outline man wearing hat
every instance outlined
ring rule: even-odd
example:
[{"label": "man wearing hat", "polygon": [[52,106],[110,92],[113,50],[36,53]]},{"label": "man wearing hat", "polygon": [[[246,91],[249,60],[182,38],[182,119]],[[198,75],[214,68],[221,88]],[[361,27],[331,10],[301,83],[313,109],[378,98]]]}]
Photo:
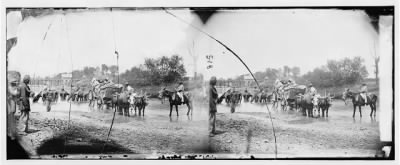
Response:
[{"label": "man wearing hat", "polygon": [[130,85],[129,87],[129,83],[126,81],[124,85],[124,87],[123,91],[129,93],[127,94],[131,94],[133,91],[133,89]]},{"label": "man wearing hat", "polygon": [[360,94],[361,96],[364,100],[364,104],[367,104],[368,106],[369,101],[368,96],[367,98],[368,90],[366,83],[363,83],[360,90]]},{"label": "man wearing hat", "polygon": [[210,80],[209,97],[209,134],[210,132],[209,136],[213,137],[215,133],[216,119],[216,115],[217,109],[216,107],[218,99],[218,95],[217,91],[215,87],[217,82],[217,80],[215,76],[212,76]]},{"label": "man wearing hat", "polygon": [[312,83],[309,83],[306,93],[310,94],[311,96],[315,96],[317,94],[317,90],[314,88]]},{"label": "man wearing hat", "polygon": [[29,75],[25,75],[23,79],[23,83],[20,86],[20,103],[19,105],[21,112],[20,121],[22,121],[21,119],[26,118],[25,121],[25,132],[28,132],[28,125],[30,108],[30,101],[29,99],[31,91],[29,86],[28,85],[30,82],[30,77]]},{"label": "man wearing hat", "polygon": [[181,81],[176,89],[177,93],[177,94],[181,99],[181,103],[185,102],[184,101],[183,93],[184,89],[184,86],[182,81]]},{"label": "man wearing hat", "polygon": [[21,145],[18,140],[17,133],[16,121],[15,116],[16,108],[20,98],[20,86],[20,82],[21,76],[19,72],[15,71],[8,71],[7,74],[7,93],[6,97],[7,101],[6,100],[7,120],[7,159],[25,159],[30,158],[28,154]]}]

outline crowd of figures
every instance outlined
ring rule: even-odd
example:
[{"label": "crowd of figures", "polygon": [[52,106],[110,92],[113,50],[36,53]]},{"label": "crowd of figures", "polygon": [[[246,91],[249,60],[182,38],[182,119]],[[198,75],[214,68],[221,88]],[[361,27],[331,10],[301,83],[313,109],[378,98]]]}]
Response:
[{"label": "crowd of figures", "polygon": [[[305,116],[312,117],[317,116],[328,117],[329,108],[331,107],[333,96],[329,94],[324,96],[320,95],[310,82],[307,86],[296,84],[293,80],[283,81],[277,79],[270,93],[266,88],[250,91],[248,89],[240,90],[234,87],[230,87],[224,92],[220,96],[217,101],[218,105],[225,99],[225,103],[231,107],[231,113],[234,113],[237,106],[244,102],[259,104],[270,104],[272,109],[285,111],[290,110],[300,111]],[[139,116],[144,115],[145,108],[148,104],[147,93],[142,91],[138,92],[127,83],[123,84],[116,84],[106,79],[100,80],[94,78],[91,82],[90,88],[85,90],[79,87],[72,87],[68,93],[63,87],[59,90],[50,89],[46,87],[36,95],[31,91],[30,96],[35,104],[41,97],[43,104],[46,105],[47,111],[51,111],[51,104],[56,103],[60,100],[78,103],[84,102],[89,104],[90,109],[96,108],[100,110],[111,108],[120,114],[129,117],[133,110],[135,114],[138,112]],[[170,110],[169,116],[172,115],[173,108],[174,106],[178,117],[179,113],[178,109],[179,105],[186,105],[188,109],[186,115],[193,114],[193,99],[191,94],[183,89],[183,82],[180,82],[177,88],[171,90],[164,88],[158,92],[162,103],[168,98]],[[366,85],[363,83],[361,92],[353,92],[346,88],[342,98],[346,103],[346,99],[351,99],[354,106],[353,117],[355,117],[357,106],[362,117],[361,106],[369,105],[371,109],[370,116],[376,115],[376,108],[377,96],[374,94],[367,94]]]},{"label": "crowd of figures", "polygon": [[111,108],[117,111],[120,115],[130,116],[130,111],[135,111],[135,115],[139,110],[139,115],[144,115],[145,106],[148,104],[147,101],[146,93],[138,93],[126,83],[125,85],[115,84],[110,81],[106,79],[102,80],[93,79],[90,85],[89,89],[85,89],[78,86],[71,86],[71,90],[69,92],[62,88],[59,90],[51,89],[48,87],[44,87],[36,96],[33,92],[31,94],[33,98],[33,102],[36,103],[41,99],[42,103],[46,105],[47,112],[51,111],[51,105],[60,101],[67,101],[73,103],[88,103],[88,105],[91,109],[96,108],[100,110],[104,110],[104,107],[108,109]]},{"label": "crowd of figures", "polygon": [[[328,117],[329,108],[331,107],[334,95],[328,94],[324,96],[320,95],[311,83],[306,86],[296,84],[293,80],[283,81],[277,79],[272,90],[269,94],[267,88],[256,90],[252,92],[245,88],[244,91],[238,90],[234,87],[230,87],[219,97],[218,104],[225,100],[225,103],[231,107],[231,112],[234,113],[237,106],[243,102],[263,104],[271,104],[273,109],[286,111],[287,110],[292,110],[301,111],[304,116],[312,117],[317,116]],[[361,108],[363,106],[369,106],[371,110],[370,116],[376,116],[376,109],[377,95],[368,93],[367,88],[365,83],[363,83],[359,92],[354,92],[346,88],[342,98],[347,106],[347,99],[351,99],[353,104],[353,117],[355,117],[355,113],[358,107],[360,113],[360,117],[362,117]]]}]

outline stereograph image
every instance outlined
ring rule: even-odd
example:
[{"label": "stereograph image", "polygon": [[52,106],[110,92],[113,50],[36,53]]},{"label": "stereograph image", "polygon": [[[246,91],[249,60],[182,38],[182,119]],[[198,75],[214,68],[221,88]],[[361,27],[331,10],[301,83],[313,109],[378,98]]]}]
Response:
[{"label": "stereograph image", "polygon": [[7,159],[249,159],[394,159],[394,111],[393,107],[394,33],[394,7],[377,7],[354,7],[220,8],[50,8],[6,8],[6,30],[7,34],[6,51],[7,71]]}]

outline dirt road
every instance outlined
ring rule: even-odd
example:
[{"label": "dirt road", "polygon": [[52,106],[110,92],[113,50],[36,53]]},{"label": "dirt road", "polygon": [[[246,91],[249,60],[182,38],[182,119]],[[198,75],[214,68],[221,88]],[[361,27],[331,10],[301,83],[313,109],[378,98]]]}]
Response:
[{"label": "dirt road", "polygon": [[[352,105],[344,106],[343,102],[334,102],[329,111],[329,117],[325,118],[310,118],[302,116],[300,112],[290,111],[271,110],[272,118],[274,123],[277,145],[278,157],[282,158],[293,157],[374,157],[379,143],[379,108],[375,118],[369,118],[370,108],[363,107],[363,118],[360,118],[358,113],[353,120],[352,115]],[[228,108],[221,106],[217,115],[217,128],[219,134],[211,139],[212,149],[217,152],[234,153],[239,154],[244,153],[257,154],[261,157],[268,157],[273,158],[275,153],[274,137],[266,106],[257,106],[250,104],[243,104],[231,115]]]},{"label": "dirt road", "polygon": [[[230,113],[230,108],[223,104],[218,106],[217,121],[217,135],[213,137],[208,137],[208,113],[207,106],[195,104],[193,116],[186,116],[187,107],[181,106],[179,112],[181,116],[177,116],[174,110],[172,117],[168,116],[170,107],[166,104],[161,104],[159,100],[150,100],[150,105],[146,108],[145,116],[135,116],[127,117],[116,115],[115,121],[108,143],[104,146],[113,115],[113,110],[103,110],[89,109],[87,103],[78,104],[72,103],[70,121],[68,125],[69,103],[65,102],[60,102],[52,106],[51,112],[46,112],[44,104],[36,103],[32,105],[31,124],[30,133],[21,135],[23,142],[32,146],[31,153],[38,155],[47,155],[67,153],[72,154],[98,154],[102,153],[115,154],[121,153],[146,154],[179,154],[202,153],[251,154],[257,157],[273,158],[275,153],[274,137],[266,105],[243,103],[237,108],[235,113]],[[364,117],[360,118],[357,114],[353,120],[351,106],[344,106],[343,102],[334,102],[327,118],[308,118],[295,111],[289,111],[271,110],[276,135],[278,158],[293,157],[374,157],[379,141],[379,108],[376,118],[369,118],[369,108],[363,108]]]}]

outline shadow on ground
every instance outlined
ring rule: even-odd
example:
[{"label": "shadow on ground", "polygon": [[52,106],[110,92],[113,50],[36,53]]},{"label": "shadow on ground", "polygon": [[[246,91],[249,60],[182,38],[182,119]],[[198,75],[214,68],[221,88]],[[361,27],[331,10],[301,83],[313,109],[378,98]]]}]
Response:
[{"label": "shadow on ground", "polygon": [[39,155],[60,154],[133,154],[132,151],[116,143],[111,140],[106,145],[104,141],[89,135],[89,133],[81,129],[73,128],[60,134],[50,139],[46,140],[37,148],[37,152]]}]

